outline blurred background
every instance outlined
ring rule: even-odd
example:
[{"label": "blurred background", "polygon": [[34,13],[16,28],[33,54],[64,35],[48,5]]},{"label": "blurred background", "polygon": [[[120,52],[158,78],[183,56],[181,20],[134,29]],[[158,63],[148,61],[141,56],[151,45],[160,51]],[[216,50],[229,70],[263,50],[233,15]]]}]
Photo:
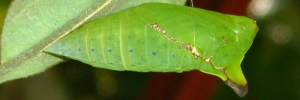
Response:
[{"label": "blurred background", "polygon": [[[180,73],[149,73],[127,72],[120,72],[95,68],[76,61],[70,61],[62,63],[49,69],[42,73],[23,79],[11,81],[0,85],[0,100],[240,100],[276,100],[280,99],[289,100],[300,100],[300,0],[194,0],[194,6],[201,8],[229,14],[241,15],[250,17],[256,20],[260,30],[259,30],[252,46],[246,55],[242,63],[242,69],[249,85],[249,91],[245,98],[240,98],[227,86],[219,78],[196,71]],[[10,0],[0,0],[0,17],[1,29]]]}]

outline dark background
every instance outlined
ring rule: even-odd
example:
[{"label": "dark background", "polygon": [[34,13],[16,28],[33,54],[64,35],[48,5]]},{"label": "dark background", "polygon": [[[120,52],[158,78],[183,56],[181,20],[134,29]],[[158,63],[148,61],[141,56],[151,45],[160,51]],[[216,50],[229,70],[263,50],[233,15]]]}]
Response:
[{"label": "dark background", "polygon": [[[249,85],[249,91],[245,98],[240,98],[227,86],[219,78],[196,71],[180,73],[148,73],[126,72],[120,72],[95,68],[76,61],[68,61],[51,68],[40,74],[23,79],[11,81],[0,85],[0,100],[101,100],[191,100],[235,100],[239,99],[246,100],[299,100],[300,98],[300,16],[300,0],[207,0],[194,0],[194,6],[201,8],[229,14],[248,16],[256,20],[260,29],[251,48],[247,53],[242,63],[242,69]],[[5,13],[9,4],[10,0],[0,0],[0,22],[3,23]]]}]

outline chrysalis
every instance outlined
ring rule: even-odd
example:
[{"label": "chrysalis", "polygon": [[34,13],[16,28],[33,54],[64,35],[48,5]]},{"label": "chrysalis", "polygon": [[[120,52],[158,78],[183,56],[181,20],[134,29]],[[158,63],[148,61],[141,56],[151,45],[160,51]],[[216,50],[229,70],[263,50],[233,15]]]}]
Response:
[{"label": "chrysalis", "polygon": [[57,55],[80,61],[95,67],[121,71],[125,70],[141,72],[177,72],[188,71],[196,69],[202,72],[220,77],[223,81],[235,91],[239,96],[243,97],[247,92],[247,83],[241,70],[240,65],[245,54],[251,45],[258,29],[255,22],[251,19],[242,16],[228,15],[201,9],[170,4],[158,3],[147,3],[113,14],[97,19],[86,24],[61,39],[45,49],[46,52]]}]

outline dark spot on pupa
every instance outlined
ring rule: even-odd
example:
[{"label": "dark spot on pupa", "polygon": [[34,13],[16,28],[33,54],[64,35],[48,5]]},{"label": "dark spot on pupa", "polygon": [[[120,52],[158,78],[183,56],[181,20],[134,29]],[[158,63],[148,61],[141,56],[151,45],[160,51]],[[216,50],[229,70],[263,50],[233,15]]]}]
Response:
[{"label": "dark spot on pupa", "polygon": [[94,48],[92,48],[91,51],[94,51]]},{"label": "dark spot on pupa", "polygon": [[112,65],[113,65],[113,63],[109,63]]},{"label": "dark spot on pupa", "polygon": [[152,55],[154,55],[154,57],[157,53],[153,51],[152,50]]},{"label": "dark spot on pupa", "polygon": [[112,52],[112,50],[110,49],[108,49],[108,52]]},{"label": "dark spot on pupa", "polygon": [[131,64],[133,65],[130,66],[137,66],[135,65]]},{"label": "dark spot on pupa", "polygon": [[223,36],[221,37],[225,44],[228,44],[229,40]]},{"label": "dark spot on pupa", "polygon": [[132,53],[133,53],[133,49],[129,49],[129,52]]},{"label": "dark spot on pupa", "polygon": [[174,53],[173,55],[172,53],[172,57],[175,57]]},{"label": "dark spot on pupa", "polygon": [[92,37],[91,41],[95,40],[93,39]]},{"label": "dark spot on pupa", "polygon": [[81,51],[81,48],[77,49],[80,51]]},{"label": "dark spot on pupa", "polygon": [[152,68],[157,68],[159,66],[152,66]]},{"label": "dark spot on pupa", "polygon": [[131,37],[131,35],[128,35],[129,40]]}]

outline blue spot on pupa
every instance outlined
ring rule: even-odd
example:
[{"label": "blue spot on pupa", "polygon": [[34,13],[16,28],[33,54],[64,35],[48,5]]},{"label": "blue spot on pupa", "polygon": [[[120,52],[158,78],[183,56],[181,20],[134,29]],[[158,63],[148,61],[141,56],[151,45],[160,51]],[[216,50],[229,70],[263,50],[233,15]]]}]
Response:
[{"label": "blue spot on pupa", "polygon": [[94,51],[94,48],[92,48],[91,51]]},{"label": "blue spot on pupa", "polygon": [[112,52],[112,50],[110,49],[108,49],[108,52]]},{"label": "blue spot on pupa", "polygon": [[133,53],[133,49],[129,49],[129,52],[132,53]]},{"label": "blue spot on pupa", "polygon": [[152,50],[152,55],[154,55],[154,57],[157,53],[153,51]]}]

